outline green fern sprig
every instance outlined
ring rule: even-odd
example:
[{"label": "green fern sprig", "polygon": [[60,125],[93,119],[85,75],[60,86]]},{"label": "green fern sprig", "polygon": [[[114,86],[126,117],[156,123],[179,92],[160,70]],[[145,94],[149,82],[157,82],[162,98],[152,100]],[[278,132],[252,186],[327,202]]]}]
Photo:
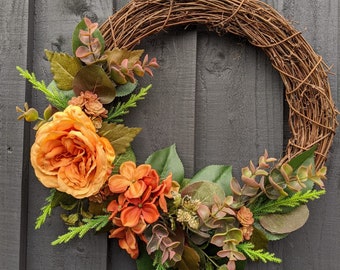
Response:
[{"label": "green fern sprig", "polygon": [[18,66],[16,67],[20,74],[20,75],[26,79],[32,84],[33,88],[38,90],[44,93],[48,101],[59,110],[63,110],[68,106],[68,102],[69,98],[61,93],[61,92],[54,89],[49,90],[46,86],[44,81],[38,81],[35,76],[35,74],[23,69]]},{"label": "green fern sprig", "polygon": [[277,213],[283,212],[287,207],[292,208],[294,208],[313,200],[320,198],[320,196],[325,194],[327,192],[324,190],[309,190],[305,192],[297,192],[290,197],[286,197],[275,200],[272,200],[267,203],[258,204],[254,206],[255,207],[251,209],[255,218],[268,214]]},{"label": "green fern sprig", "polygon": [[247,256],[253,261],[261,260],[261,261],[265,263],[269,262],[280,263],[283,261],[279,258],[275,257],[275,254],[267,252],[262,249],[254,250],[254,244],[247,242],[245,243],[244,243],[237,245],[238,250],[243,253]]},{"label": "green fern sprig", "polygon": [[109,111],[108,116],[106,120],[109,122],[121,122],[123,121],[120,117],[129,113],[129,109],[137,106],[136,102],[140,100],[143,100],[148,92],[152,86],[153,85],[149,85],[148,87],[142,88],[138,94],[132,94],[127,102],[122,103],[120,102],[114,107]]},{"label": "green fern sprig", "polygon": [[35,225],[35,229],[40,229],[40,228],[45,222],[47,218],[48,217],[50,216],[53,208],[53,202],[56,192],[56,190],[55,189],[51,189],[50,191],[50,195],[44,200],[48,203],[41,208],[41,213],[36,220]]},{"label": "green fern sprig", "polygon": [[69,227],[67,233],[59,236],[56,240],[50,244],[55,245],[69,242],[72,239],[78,235],[81,239],[89,230],[94,229],[98,231],[104,227],[106,226],[106,225],[109,221],[109,215],[101,215],[90,219],[83,219],[84,224],[80,226],[74,227]]}]

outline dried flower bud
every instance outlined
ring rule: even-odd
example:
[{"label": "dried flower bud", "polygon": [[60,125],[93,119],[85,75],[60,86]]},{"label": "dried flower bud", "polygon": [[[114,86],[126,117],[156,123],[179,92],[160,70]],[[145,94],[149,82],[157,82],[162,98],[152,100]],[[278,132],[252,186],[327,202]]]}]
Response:
[{"label": "dried flower bud", "polygon": [[239,222],[240,222],[242,226],[251,226],[254,222],[253,214],[250,210],[250,209],[244,206],[242,206],[237,213],[237,218]]},{"label": "dried flower bud", "polygon": [[29,108],[27,103],[25,103],[24,106],[24,110],[23,110],[17,106],[16,109],[16,111],[21,113],[23,114],[19,115],[17,119],[19,120],[24,119],[28,122],[33,122],[39,119],[39,114],[37,110],[33,108]]}]

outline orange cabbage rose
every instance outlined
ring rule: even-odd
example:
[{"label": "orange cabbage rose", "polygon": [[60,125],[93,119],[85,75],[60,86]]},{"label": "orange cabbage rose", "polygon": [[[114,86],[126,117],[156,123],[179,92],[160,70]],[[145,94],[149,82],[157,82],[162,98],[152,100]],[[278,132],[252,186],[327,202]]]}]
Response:
[{"label": "orange cabbage rose", "polygon": [[36,139],[31,149],[31,162],[37,177],[43,185],[49,188],[55,188],[60,191],[67,193],[78,199],[84,198],[98,193],[101,188],[111,174],[113,161],[115,157],[115,153],[110,143],[106,138],[98,136],[95,128],[92,122],[81,109],[80,107],[70,105],[62,112],[58,112],[53,115],[53,119],[39,128],[36,134]]}]

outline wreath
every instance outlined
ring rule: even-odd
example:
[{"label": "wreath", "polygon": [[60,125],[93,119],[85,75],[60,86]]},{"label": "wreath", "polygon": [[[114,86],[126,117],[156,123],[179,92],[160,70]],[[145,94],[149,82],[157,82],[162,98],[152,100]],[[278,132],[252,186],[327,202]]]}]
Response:
[{"label": "wreath", "polygon": [[[337,127],[337,111],[333,102],[327,75],[328,67],[299,33],[272,7],[260,1],[250,0],[134,0],[110,17],[100,26],[85,17],[75,28],[72,39],[73,55],[45,50],[54,80],[48,85],[36,78],[34,74],[18,67],[20,74],[31,82],[34,88],[44,93],[50,104],[40,116],[38,111],[25,104],[23,109],[17,107],[21,119],[37,123],[34,127],[37,131],[30,157],[37,179],[51,191],[36,221],[36,229],[41,227],[56,206],[65,210],[61,216],[69,230],[54,241],[53,245],[65,243],[77,236],[82,237],[90,230],[109,232],[109,238],[118,238],[119,246],[136,259],[138,270],[151,269],[244,269],[246,260],[280,263],[281,259],[266,250],[269,241],[282,239],[305,224],[308,218],[307,202],[319,198],[325,191],[326,168],[324,164]],[[243,168],[240,182],[233,177],[229,166],[211,165],[202,169],[189,179],[185,177],[184,168],[174,145],[151,153],[144,164],[137,164],[131,143],[141,129],[124,126],[124,116],[146,96],[152,85],[141,88],[137,79],[147,74],[153,76],[153,69],[159,67],[156,58],[142,57],[145,51],[133,49],[143,38],[177,25],[187,26],[200,24],[219,34],[231,33],[247,39],[250,44],[263,49],[282,78],[289,110],[289,123],[292,134],[283,157],[278,161],[265,151],[256,164],[251,161]]]}]

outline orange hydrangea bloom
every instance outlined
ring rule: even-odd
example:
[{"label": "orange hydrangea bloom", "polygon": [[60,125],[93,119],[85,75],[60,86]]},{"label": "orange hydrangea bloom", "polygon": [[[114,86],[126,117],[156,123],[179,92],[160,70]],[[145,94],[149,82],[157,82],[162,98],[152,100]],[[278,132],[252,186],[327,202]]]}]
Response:
[{"label": "orange hydrangea bloom", "polygon": [[135,163],[131,161],[128,161],[123,163],[120,167],[120,174],[112,175],[109,179],[108,185],[112,193],[123,193],[128,198],[137,198],[141,197],[145,190],[146,190],[147,186],[143,180],[143,177],[148,175],[151,170],[151,166],[147,164],[139,165],[137,168]]},{"label": "orange hydrangea bloom", "polygon": [[109,238],[119,238],[118,243],[121,248],[126,250],[129,255],[134,259],[138,259],[137,258],[139,254],[138,243],[137,244],[136,234],[138,235],[140,234],[145,230],[146,226],[145,222],[141,219],[140,220],[138,224],[134,227],[130,228],[131,227],[124,227],[122,224],[121,220],[119,218],[115,218],[114,217],[113,222],[117,227],[117,228],[111,230],[110,233]]},{"label": "orange hydrangea bloom", "polygon": [[155,206],[154,199],[150,202],[151,189],[150,186],[144,194],[143,194],[142,198],[138,198],[128,199],[131,205],[124,208],[121,212],[121,219],[123,226],[130,227],[134,227],[139,223],[141,219],[145,220],[146,222],[150,224],[157,221],[160,215],[156,205]]}]

